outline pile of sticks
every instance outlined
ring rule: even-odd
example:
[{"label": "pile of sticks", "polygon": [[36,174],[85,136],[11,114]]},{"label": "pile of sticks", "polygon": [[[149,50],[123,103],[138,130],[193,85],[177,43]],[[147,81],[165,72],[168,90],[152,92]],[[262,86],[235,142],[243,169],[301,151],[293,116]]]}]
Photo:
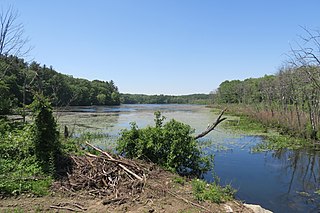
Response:
[{"label": "pile of sticks", "polygon": [[67,174],[67,179],[59,184],[64,188],[71,192],[80,191],[85,191],[94,196],[100,196],[112,198],[119,198],[130,197],[138,193],[142,192],[144,186],[146,182],[146,176],[153,165],[144,164],[117,156],[114,156],[88,143],[85,144],[96,151],[101,155],[95,155],[87,152],[85,156],[71,156],[73,165],[72,172]]}]

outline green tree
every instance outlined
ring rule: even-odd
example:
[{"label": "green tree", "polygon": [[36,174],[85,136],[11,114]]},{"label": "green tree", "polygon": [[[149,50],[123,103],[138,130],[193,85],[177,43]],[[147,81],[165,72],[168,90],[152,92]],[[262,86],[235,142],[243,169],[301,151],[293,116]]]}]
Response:
[{"label": "green tree", "polygon": [[104,94],[98,94],[97,97],[98,104],[103,105],[105,104],[106,100],[106,95]]},{"label": "green tree", "polygon": [[12,104],[12,101],[10,100],[9,87],[3,82],[5,81],[0,80],[0,116],[8,114],[10,112]]},{"label": "green tree", "polygon": [[54,175],[57,167],[57,158],[61,152],[61,145],[58,139],[59,135],[56,126],[56,122],[52,114],[52,108],[47,98],[40,94],[35,95],[34,100],[31,106],[32,107],[34,120],[35,120],[34,127],[35,139],[34,137],[35,153],[37,158],[44,172],[51,175]]}]

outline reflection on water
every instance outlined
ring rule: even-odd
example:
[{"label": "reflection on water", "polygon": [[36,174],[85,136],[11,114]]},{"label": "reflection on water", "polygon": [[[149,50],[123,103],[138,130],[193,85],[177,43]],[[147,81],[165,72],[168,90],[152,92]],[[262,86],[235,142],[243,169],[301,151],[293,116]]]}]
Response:
[{"label": "reflection on water", "polygon": [[[320,157],[319,153],[303,151],[295,151],[283,150],[275,152],[257,153],[251,153],[250,150],[256,143],[262,143],[262,137],[244,136],[237,139],[237,145],[231,144],[232,152],[210,152],[215,154],[215,166],[214,171],[221,179],[221,184],[231,184],[234,188],[238,189],[237,198],[248,203],[257,203],[266,208],[276,212],[319,212],[320,208],[319,204],[320,200],[319,196],[314,192],[320,188],[320,174],[319,165]],[[210,172],[204,176],[209,181],[214,181]],[[245,144],[246,149],[241,149]]]},{"label": "reflection on water", "polygon": [[[248,203],[256,203],[275,212],[320,212],[320,196],[314,192],[320,189],[320,153],[305,150],[297,151],[293,151],[283,150],[274,152],[254,153],[250,152],[256,144],[264,142],[262,138],[257,136],[241,136],[231,134],[220,128],[217,129],[204,138],[202,138],[199,142],[206,152],[215,154],[215,166],[214,170],[221,180],[221,184],[232,184],[234,188],[238,189],[237,198]],[[106,133],[111,136],[103,141],[96,141],[97,146],[112,148],[120,130],[124,128],[129,128],[129,123],[133,121],[137,123],[139,127],[144,127],[148,125],[153,125],[154,111],[160,110],[169,120],[173,118],[177,120],[188,124],[195,129],[195,135],[206,128],[208,124],[215,120],[216,116],[203,106],[187,105],[121,105],[123,106],[107,107],[102,106],[92,107],[73,107],[67,110],[58,110],[57,115],[61,128],[66,124],[75,134],[80,134],[88,131],[93,132]],[[206,180],[213,181],[212,171],[205,175]]]}]

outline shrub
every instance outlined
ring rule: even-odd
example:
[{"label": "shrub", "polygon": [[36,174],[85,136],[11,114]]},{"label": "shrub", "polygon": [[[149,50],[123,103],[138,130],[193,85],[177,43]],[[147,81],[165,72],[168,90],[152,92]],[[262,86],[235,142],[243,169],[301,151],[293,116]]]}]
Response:
[{"label": "shrub", "polygon": [[160,112],[155,112],[155,127],[149,126],[143,129],[139,129],[135,123],[131,123],[131,130],[122,130],[120,137],[117,142],[117,149],[120,153],[130,158],[135,158],[146,159],[165,167],[165,168],[183,175],[194,175],[198,176],[212,168],[212,156],[203,157],[195,138],[191,135],[194,131],[190,126],[177,121],[173,119],[165,124],[163,124],[165,117],[161,116]]},{"label": "shrub", "polygon": [[61,153],[61,145],[59,139],[59,132],[57,131],[57,127],[56,122],[52,114],[52,108],[47,98],[42,95],[38,94],[35,95],[33,103],[31,105],[33,112],[33,116],[35,120],[34,126],[34,130],[35,136],[34,138],[35,154],[43,170],[47,174],[53,175],[55,174],[58,155]]}]

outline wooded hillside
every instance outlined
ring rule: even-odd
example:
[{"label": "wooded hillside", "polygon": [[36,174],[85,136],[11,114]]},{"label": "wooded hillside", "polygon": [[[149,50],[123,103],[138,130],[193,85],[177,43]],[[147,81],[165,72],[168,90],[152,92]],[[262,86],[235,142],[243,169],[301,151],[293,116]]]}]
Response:
[{"label": "wooded hillside", "polygon": [[0,114],[8,113],[12,108],[20,106],[24,104],[30,104],[33,100],[33,96],[35,92],[39,92],[50,98],[51,101],[54,106],[77,105],[120,105],[120,97],[118,89],[112,80],[110,81],[103,81],[97,80],[91,81],[59,73],[52,68],[45,65],[41,65],[36,62],[33,62],[29,64],[22,59],[14,56],[6,56],[2,55],[0,58]]}]

